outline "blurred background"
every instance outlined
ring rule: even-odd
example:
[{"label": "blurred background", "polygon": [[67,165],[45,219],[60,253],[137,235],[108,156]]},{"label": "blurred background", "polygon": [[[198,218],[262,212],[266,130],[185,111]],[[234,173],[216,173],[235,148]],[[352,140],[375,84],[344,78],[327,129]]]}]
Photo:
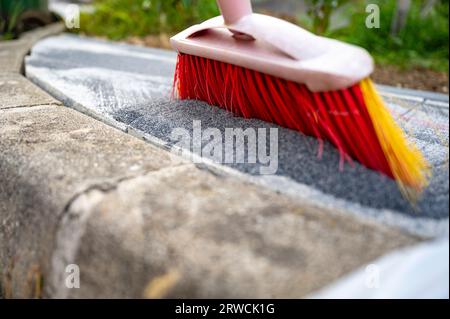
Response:
[{"label": "blurred background", "polygon": [[[335,38],[364,47],[374,56],[377,63],[377,70],[374,75],[375,81],[389,85],[448,93],[449,1],[438,0],[252,0],[255,11],[279,17],[301,26],[318,34]],[[219,14],[215,0],[0,0],[1,19],[0,24],[1,39],[5,40],[17,37],[20,32],[49,23],[56,18],[45,10],[49,5],[55,7],[59,3],[78,3],[89,6],[89,10],[82,10],[79,29],[72,29],[71,32],[144,46],[170,48],[169,41],[170,36],[193,24],[203,21]],[[380,10],[380,28],[366,28],[366,20],[370,13],[366,12],[368,4],[377,4]]]}]

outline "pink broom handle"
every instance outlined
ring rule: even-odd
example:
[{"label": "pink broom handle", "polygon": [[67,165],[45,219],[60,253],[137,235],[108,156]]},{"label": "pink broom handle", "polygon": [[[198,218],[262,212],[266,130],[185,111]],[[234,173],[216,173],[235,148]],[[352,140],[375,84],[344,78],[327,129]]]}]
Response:
[{"label": "pink broom handle", "polygon": [[217,2],[225,22],[225,24],[232,24],[236,22],[245,16],[252,14],[252,8],[250,0],[217,0]]}]

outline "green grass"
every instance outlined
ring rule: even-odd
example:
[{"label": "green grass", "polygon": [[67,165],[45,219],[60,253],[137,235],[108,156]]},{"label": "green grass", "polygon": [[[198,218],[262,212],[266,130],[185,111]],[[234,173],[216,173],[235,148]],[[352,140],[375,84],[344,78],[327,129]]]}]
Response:
[{"label": "green grass", "polygon": [[95,14],[83,14],[80,21],[81,31],[89,35],[105,36],[114,40],[120,40],[132,36],[142,36],[150,34],[156,34],[165,33],[172,34],[182,30],[188,26],[202,21],[219,14],[215,0],[136,0],[132,1],[128,0],[98,0],[94,2],[95,10]]},{"label": "green grass", "polygon": [[[395,8],[396,0],[327,0],[323,2],[334,7],[329,10],[336,10],[335,6],[344,6],[348,9],[343,13],[350,22],[346,27],[335,30],[328,28],[329,21],[322,21],[313,16],[315,11],[309,10],[310,28],[332,37],[364,47],[375,57],[377,63],[396,65],[404,69],[421,67],[448,72],[449,63],[448,42],[448,15],[449,6],[448,1],[441,0],[426,17],[421,17],[420,12],[421,0],[414,0],[408,19],[406,27],[396,36],[390,36],[391,23]],[[202,21],[219,14],[215,0],[96,0],[95,5],[95,14],[83,14],[81,18],[81,31],[89,35],[103,36],[115,40],[119,40],[132,36],[141,36],[164,33],[171,35],[191,25]],[[366,29],[365,20],[367,16],[365,9],[367,3],[377,3],[381,10],[381,29]],[[316,0],[306,0],[310,3],[322,3]],[[298,22],[303,25],[305,14]]]},{"label": "green grass", "polygon": [[440,1],[425,18],[421,16],[421,1],[414,0],[404,29],[396,36],[390,35],[391,23],[395,8],[395,1],[377,1],[371,0],[370,3],[377,3],[380,7],[381,12],[380,17],[381,24],[379,29],[366,29],[365,24],[366,14],[363,6],[354,9],[349,27],[327,33],[327,35],[364,47],[373,55],[379,64],[385,64],[396,65],[400,68],[405,69],[421,67],[447,72],[449,67],[449,5],[448,1]]},{"label": "green grass", "polygon": [[[7,3],[2,0],[0,0],[0,40],[9,40],[14,39],[17,35],[15,30],[20,16],[24,9],[23,3],[19,2]],[[8,4],[8,6],[5,5]]]}]

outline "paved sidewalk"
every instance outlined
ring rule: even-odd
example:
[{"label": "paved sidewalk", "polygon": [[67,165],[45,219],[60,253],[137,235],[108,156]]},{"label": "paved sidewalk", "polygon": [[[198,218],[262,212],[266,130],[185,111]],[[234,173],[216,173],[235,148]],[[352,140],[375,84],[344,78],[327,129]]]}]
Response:
[{"label": "paved sidewalk", "polygon": [[[275,192],[229,175],[213,172],[207,167],[201,167],[63,105],[20,75],[21,65],[12,70],[6,64],[0,65],[0,297],[69,297],[141,297],[152,298],[171,297],[238,298],[301,297],[312,293],[348,273],[397,248],[413,245],[422,239],[396,229],[350,216],[335,208],[325,208]],[[78,265],[81,278],[79,290],[66,287],[68,265]],[[15,51],[7,44],[0,43],[1,58],[13,56]],[[24,41],[23,52],[28,51],[37,37]]]},{"label": "paved sidewalk", "polygon": [[[175,52],[124,45],[66,35],[62,35],[41,42],[33,48],[32,56],[27,59],[26,73],[28,77],[69,106],[95,117],[109,124],[171,150],[175,142],[171,134],[175,129],[183,128],[193,135],[193,121],[200,121],[203,128],[217,128],[224,135],[225,128],[272,128],[276,126],[264,122],[237,118],[221,110],[199,102],[177,102],[169,99],[175,62]],[[341,173],[338,168],[339,153],[326,143],[323,158],[317,159],[317,144],[316,140],[279,127],[279,154],[278,173],[273,176],[260,176],[259,172],[264,163],[215,165],[216,159],[212,157],[208,158],[209,165],[217,168],[242,173],[246,179],[323,207],[331,207],[366,217],[391,225],[399,226],[414,233],[433,237],[448,234],[449,177],[448,158],[448,105],[441,101],[430,100],[431,96],[423,97],[404,94],[397,90],[383,93],[393,113],[410,136],[424,152],[434,169],[434,176],[422,199],[415,208],[402,197],[395,182],[357,164],[354,168],[348,167]],[[204,139],[203,146],[210,141]]]}]

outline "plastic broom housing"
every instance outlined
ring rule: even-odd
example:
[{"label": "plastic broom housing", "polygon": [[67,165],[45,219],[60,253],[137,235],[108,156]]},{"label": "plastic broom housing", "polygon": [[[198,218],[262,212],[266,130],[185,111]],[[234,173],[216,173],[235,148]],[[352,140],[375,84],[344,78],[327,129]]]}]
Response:
[{"label": "plastic broom housing", "polygon": [[364,49],[334,40],[317,36],[297,26],[276,18],[252,13],[250,0],[218,0],[222,15],[187,29],[171,39],[172,46],[179,52],[174,81],[174,92],[177,98],[201,100],[247,118],[258,118],[318,138],[321,146],[324,140],[331,142],[341,153],[340,168],[352,159],[397,181],[401,191],[410,201],[415,201],[427,185],[430,172],[428,164],[416,146],[410,143],[385,106],[369,78],[373,70],[373,60]]}]

